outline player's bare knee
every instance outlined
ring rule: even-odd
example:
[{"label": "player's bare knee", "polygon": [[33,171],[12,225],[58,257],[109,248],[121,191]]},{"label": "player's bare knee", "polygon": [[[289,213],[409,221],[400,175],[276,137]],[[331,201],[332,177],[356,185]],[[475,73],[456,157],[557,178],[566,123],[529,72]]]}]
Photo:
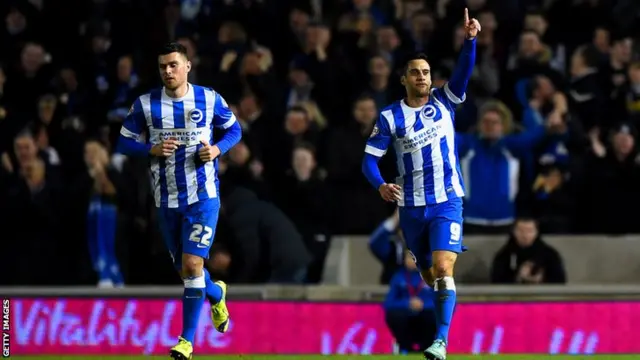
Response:
[{"label": "player's bare knee", "polygon": [[204,259],[198,256],[189,254],[183,254],[182,259],[182,273],[183,277],[195,277],[202,276],[203,274]]}]

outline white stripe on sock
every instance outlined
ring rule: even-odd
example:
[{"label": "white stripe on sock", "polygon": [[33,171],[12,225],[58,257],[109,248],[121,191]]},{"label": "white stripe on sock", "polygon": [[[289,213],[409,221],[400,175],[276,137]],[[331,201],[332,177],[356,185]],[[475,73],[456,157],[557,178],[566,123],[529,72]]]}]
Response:
[{"label": "white stripe on sock", "polygon": [[187,288],[204,288],[206,287],[205,282],[205,278],[203,274],[202,276],[190,278],[186,278],[182,281],[184,281],[184,287]]}]

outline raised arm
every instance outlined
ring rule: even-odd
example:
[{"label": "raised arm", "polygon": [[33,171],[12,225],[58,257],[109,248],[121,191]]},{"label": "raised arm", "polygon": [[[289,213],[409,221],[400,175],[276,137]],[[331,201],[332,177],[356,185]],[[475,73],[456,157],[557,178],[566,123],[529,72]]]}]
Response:
[{"label": "raised arm", "polygon": [[465,99],[465,93],[475,65],[476,51],[476,37],[481,28],[477,19],[469,19],[468,10],[465,8],[464,25],[466,36],[464,43],[455,68],[449,81],[445,86],[445,92],[451,101],[457,104],[462,103]]}]

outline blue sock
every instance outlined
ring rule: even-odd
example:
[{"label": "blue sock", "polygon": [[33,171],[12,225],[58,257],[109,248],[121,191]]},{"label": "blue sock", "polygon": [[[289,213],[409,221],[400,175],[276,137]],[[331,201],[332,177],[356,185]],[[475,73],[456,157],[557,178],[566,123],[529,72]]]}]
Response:
[{"label": "blue sock", "polygon": [[184,278],[184,292],[182,300],[183,304],[183,326],[182,337],[193,344],[198,324],[201,309],[205,299],[205,286],[204,275],[197,277]]},{"label": "blue sock", "polygon": [[222,299],[222,288],[218,285],[213,282],[211,278],[210,274],[207,269],[203,269],[204,273],[206,289],[206,296],[212,306],[217,303]]},{"label": "blue sock", "polygon": [[437,326],[436,333],[436,339],[443,340],[446,344],[448,341],[448,337],[450,325],[451,323],[456,302],[456,289],[453,277],[445,277],[436,279],[434,291],[435,290],[437,301],[435,309],[436,313]]}]

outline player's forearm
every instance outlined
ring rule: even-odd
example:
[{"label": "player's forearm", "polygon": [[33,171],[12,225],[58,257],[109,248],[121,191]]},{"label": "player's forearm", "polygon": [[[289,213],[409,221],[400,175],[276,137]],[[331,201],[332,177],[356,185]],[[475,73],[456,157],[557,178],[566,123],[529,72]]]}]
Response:
[{"label": "player's forearm", "polygon": [[125,155],[134,156],[148,156],[152,146],[153,145],[149,144],[141,143],[133,139],[120,135],[116,149],[117,152]]},{"label": "player's forearm", "polygon": [[385,182],[382,176],[378,166],[378,158],[370,154],[365,153],[362,164],[362,171],[365,176],[369,182],[376,190],[380,188]]},{"label": "player's forearm", "polygon": [[475,65],[476,57],[476,38],[469,40],[465,40],[453,73],[448,84],[449,90],[457,97],[461,99],[464,95]]},{"label": "player's forearm", "polygon": [[239,142],[242,136],[242,130],[238,122],[236,122],[226,130],[222,138],[216,145],[220,149],[221,155],[226,153],[234,146]]}]

